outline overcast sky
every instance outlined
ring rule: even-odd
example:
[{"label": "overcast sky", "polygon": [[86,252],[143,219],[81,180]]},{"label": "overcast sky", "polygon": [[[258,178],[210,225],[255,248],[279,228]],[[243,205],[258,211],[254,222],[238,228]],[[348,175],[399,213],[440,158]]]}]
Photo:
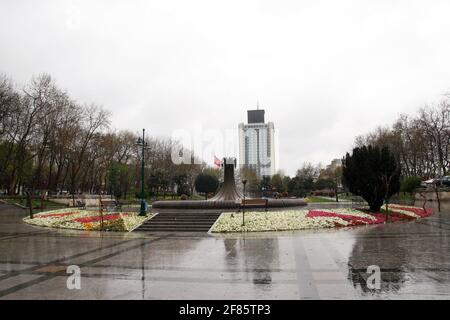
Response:
[{"label": "overcast sky", "polygon": [[422,105],[440,99],[442,93],[450,89],[450,1],[377,0],[333,1],[310,0],[282,1],[167,1],[35,1],[1,0],[0,5],[0,72],[10,76],[19,83],[25,83],[34,75],[44,72],[51,74],[58,84],[79,102],[94,102],[112,111],[114,128],[136,130],[145,127],[152,135],[169,136],[178,128],[190,129],[200,125],[203,129],[236,130],[238,123],[246,120],[246,110],[254,108],[257,101],[266,111],[266,120],[273,121],[279,132],[279,168],[292,175],[303,161],[328,163],[351,148],[356,135],[365,133],[378,125],[390,124],[401,113],[413,113]]}]

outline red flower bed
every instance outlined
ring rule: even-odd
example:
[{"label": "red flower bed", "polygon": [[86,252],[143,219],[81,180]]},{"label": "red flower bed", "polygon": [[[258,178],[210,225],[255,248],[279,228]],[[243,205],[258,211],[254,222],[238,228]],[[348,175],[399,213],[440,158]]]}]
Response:
[{"label": "red flower bed", "polygon": [[376,219],[376,221],[372,224],[377,224],[384,223],[385,221],[385,214],[383,213],[373,213],[365,212],[365,213],[373,215]]},{"label": "red flower bed", "polygon": [[[347,226],[366,225],[377,224],[384,223],[386,219],[385,213],[378,212],[374,213],[367,210],[360,209],[360,211],[370,215],[376,219],[373,219],[345,214],[339,214],[331,212],[318,210],[312,210],[308,212],[307,217],[313,218],[316,217],[337,217],[342,219],[347,222],[349,222]],[[391,211],[388,215],[388,222],[394,222],[404,220],[415,220],[415,217],[400,213]],[[421,217],[425,217],[431,215],[433,211],[431,209],[427,209],[425,213],[421,208],[398,207],[393,207],[392,210],[398,209],[407,211],[412,212],[416,214]],[[345,226],[338,222],[334,223],[338,227]]]},{"label": "red flower bed", "polygon": [[[388,214],[388,221],[390,222],[394,222],[404,220],[416,220],[416,218],[405,214],[403,214],[396,212],[390,211]],[[372,224],[378,224],[383,223],[385,222],[386,214],[384,213],[378,212],[374,213],[367,210],[363,210],[368,214],[373,215],[377,220],[372,222]]]},{"label": "red flower bed", "polygon": [[388,221],[390,222],[394,222],[404,220],[416,220],[416,218],[414,217],[399,213],[394,212],[390,212],[388,215]]},{"label": "red flower bed", "polygon": [[[101,221],[101,217],[99,216],[91,216],[93,217],[89,217],[77,218],[72,221],[83,223],[89,223]],[[115,220],[119,218],[120,218],[120,214],[108,214],[103,216],[103,220]],[[126,215],[128,214],[124,214],[122,215]]]},{"label": "red flower bed", "polygon": [[422,208],[420,208],[402,207],[397,206],[393,207],[394,211],[396,209],[408,211],[420,216],[421,218],[429,216],[433,213],[433,209],[427,207],[425,212]]},{"label": "red flower bed", "polygon": [[39,218],[56,217],[60,217],[76,214],[80,212],[66,212],[64,213],[56,213],[50,214],[38,215]]},{"label": "red flower bed", "polygon": [[324,211],[316,210],[312,210],[308,212],[307,217],[313,218],[314,217],[337,217],[342,219],[348,222],[352,225],[359,225],[368,224],[381,223],[377,221],[379,220],[373,220],[368,218],[349,215],[338,214],[336,213]]}]

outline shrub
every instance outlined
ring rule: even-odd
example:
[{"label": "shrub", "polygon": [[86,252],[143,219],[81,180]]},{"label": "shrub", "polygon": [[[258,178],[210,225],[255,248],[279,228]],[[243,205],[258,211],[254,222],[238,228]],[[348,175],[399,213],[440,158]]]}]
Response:
[{"label": "shrub", "polygon": [[197,192],[202,193],[206,196],[204,197],[207,198],[208,193],[212,193],[216,191],[219,185],[219,181],[218,181],[217,177],[209,174],[201,173],[196,177],[195,182],[195,188]]},{"label": "shrub", "polygon": [[421,183],[421,178],[417,176],[409,176],[411,177],[406,177],[402,179],[400,189],[403,192],[407,192],[411,194],[414,192],[416,188],[420,187]]},{"label": "shrub", "polygon": [[369,145],[354,149],[352,155],[346,154],[343,164],[343,182],[353,194],[361,196],[369,205],[371,211],[379,211],[384,201],[388,201],[391,196],[399,191],[400,186],[399,179],[399,166],[395,157],[386,146],[381,148],[377,147],[373,147]]},{"label": "shrub", "polygon": [[188,185],[184,184],[180,185],[179,185],[177,189],[177,194],[180,196],[184,195],[189,196],[191,195],[190,189]]}]

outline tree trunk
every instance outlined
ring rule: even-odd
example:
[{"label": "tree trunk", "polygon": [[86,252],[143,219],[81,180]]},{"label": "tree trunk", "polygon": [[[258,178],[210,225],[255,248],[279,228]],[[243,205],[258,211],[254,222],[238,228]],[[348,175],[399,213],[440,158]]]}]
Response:
[{"label": "tree trunk", "polygon": [[433,184],[435,185],[435,189],[436,197],[438,205],[438,212],[440,212],[440,202],[439,191],[437,185],[437,183]]},{"label": "tree trunk", "polygon": [[370,211],[375,212],[380,212],[381,206],[380,204],[371,204],[370,206],[369,204],[370,210]]},{"label": "tree trunk", "polygon": [[389,207],[388,209],[388,202],[386,199],[385,210],[386,210],[385,217],[385,221],[387,224],[389,216],[388,211]]}]

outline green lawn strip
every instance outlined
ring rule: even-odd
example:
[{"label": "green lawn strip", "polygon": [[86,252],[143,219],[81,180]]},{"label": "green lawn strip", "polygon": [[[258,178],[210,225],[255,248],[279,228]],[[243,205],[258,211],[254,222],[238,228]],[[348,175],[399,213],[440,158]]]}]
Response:
[{"label": "green lawn strip", "polygon": [[[32,204],[33,208],[40,208],[42,203],[44,205],[44,208],[65,208],[68,206],[58,203],[48,200],[43,200],[41,203],[41,199],[32,199]],[[11,198],[9,199],[2,199],[5,201],[10,204],[15,205],[22,207],[28,207],[28,202],[26,198]]]},{"label": "green lawn strip", "polygon": [[405,202],[405,201],[409,202],[413,202],[415,199],[415,198],[414,194],[400,192],[400,193],[397,194],[391,197],[390,202],[394,202],[398,201]]},{"label": "green lawn strip", "polygon": [[336,202],[330,199],[320,197],[312,196],[310,197],[305,198],[305,201],[308,203],[315,203],[332,202]]}]

